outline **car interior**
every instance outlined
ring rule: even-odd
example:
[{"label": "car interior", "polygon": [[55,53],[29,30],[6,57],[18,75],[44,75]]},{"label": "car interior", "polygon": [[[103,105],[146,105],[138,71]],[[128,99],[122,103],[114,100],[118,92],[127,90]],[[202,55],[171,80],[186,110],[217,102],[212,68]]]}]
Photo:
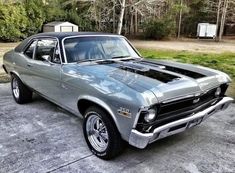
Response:
[{"label": "car interior", "polygon": [[89,42],[83,41],[85,42],[80,42],[76,44],[67,44],[66,47],[66,54],[67,60],[69,63],[72,62],[78,62],[80,61],[92,59],[92,60],[97,59],[103,59],[105,58],[105,54],[103,52],[102,48],[100,47],[96,44]]},{"label": "car interior", "polygon": [[37,46],[36,49],[35,60],[43,61],[47,61],[45,60],[55,63],[60,63],[60,60],[59,55],[56,50],[56,47],[54,46]]}]

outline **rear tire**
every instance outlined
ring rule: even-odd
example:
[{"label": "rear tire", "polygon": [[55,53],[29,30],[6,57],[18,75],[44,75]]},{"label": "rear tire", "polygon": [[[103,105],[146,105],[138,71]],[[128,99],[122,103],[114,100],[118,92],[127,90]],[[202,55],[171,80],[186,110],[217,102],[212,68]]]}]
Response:
[{"label": "rear tire", "polygon": [[121,152],[124,148],[124,142],[121,137],[114,123],[108,114],[102,109],[98,107],[94,106],[88,108],[85,113],[85,118],[83,124],[83,131],[85,139],[89,148],[93,154],[102,159],[106,160],[111,159],[120,154]]},{"label": "rear tire", "polygon": [[32,91],[30,91],[28,87],[23,84],[21,80],[17,76],[13,74],[11,77],[11,86],[12,94],[14,99],[18,104],[22,104],[27,103],[31,101],[32,101]]}]

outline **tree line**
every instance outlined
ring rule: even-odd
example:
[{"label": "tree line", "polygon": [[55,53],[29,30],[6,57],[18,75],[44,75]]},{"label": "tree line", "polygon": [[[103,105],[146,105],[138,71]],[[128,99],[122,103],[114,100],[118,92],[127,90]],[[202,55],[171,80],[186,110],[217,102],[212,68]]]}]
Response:
[{"label": "tree line", "polygon": [[235,23],[235,0],[0,0],[0,39],[3,41],[17,41],[25,38],[31,35],[42,31],[43,24],[53,21],[68,21],[78,25],[80,31],[92,31],[111,32],[125,35],[136,36],[140,36],[145,38],[158,39],[163,39],[169,37],[179,37],[183,36],[192,37],[196,37],[197,28],[197,24],[202,22],[213,23],[217,25],[218,40],[221,40],[224,32],[225,23]]}]

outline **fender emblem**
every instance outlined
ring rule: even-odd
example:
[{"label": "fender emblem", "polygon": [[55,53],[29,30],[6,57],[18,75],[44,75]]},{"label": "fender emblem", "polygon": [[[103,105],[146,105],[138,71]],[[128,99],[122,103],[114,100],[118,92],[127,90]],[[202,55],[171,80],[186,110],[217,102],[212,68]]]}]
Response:
[{"label": "fender emblem", "polygon": [[118,114],[125,117],[130,118],[131,118],[131,114],[130,110],[126,108],[120,107],[117,111]]}]

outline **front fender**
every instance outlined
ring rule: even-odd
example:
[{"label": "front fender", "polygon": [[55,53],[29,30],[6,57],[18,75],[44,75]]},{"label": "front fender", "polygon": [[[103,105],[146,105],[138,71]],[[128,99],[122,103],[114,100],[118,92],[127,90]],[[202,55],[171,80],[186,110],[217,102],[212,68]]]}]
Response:
[{"label": "front fender", "polygon": [[96,97],[87,95],[81,95],[83,96],[79,96],[78,101],[79,103],[79,101],[84,99],[89,101],[92,102],[96,103],[98,105],[104,109],[110,114],[116,125],[116,126],[120,132],[120,127],[116,117],[114,113],[110,107],[110,106],[100,99]]}]

